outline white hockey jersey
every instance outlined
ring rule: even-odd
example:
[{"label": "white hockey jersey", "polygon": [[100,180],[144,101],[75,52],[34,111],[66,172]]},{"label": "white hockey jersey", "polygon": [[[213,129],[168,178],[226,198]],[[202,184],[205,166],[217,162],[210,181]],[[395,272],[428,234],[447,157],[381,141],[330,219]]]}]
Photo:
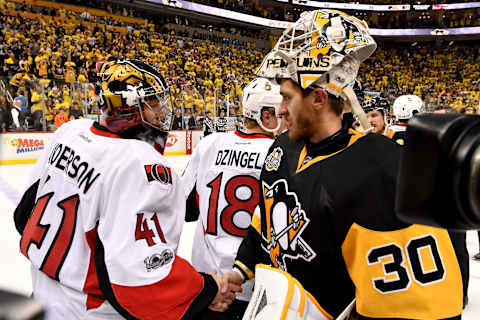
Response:
[{"label": "white hockey jersey", "polygon": [[[184,184],[187,197],[195,192],[200,216],[195,234],[192,253],[192,264],[198,271],[209,272],[214,269],[222,274],[231,271],[238,248],[249,226],[255,209],[260,199],[259,177],[268,150],[273,141],[272,137],[262,134],[251,134],[236,131],[227,133],[215,133],[201,140],[195,149],[182,178]],[[243,292],[237,295],[238,300],[249,301],[253,288],[253,281],[249,281],[243,285]]]},{"label": "white hockey jersey", "polygon": [[[208,282],[185,260],[175,255],[185,215],[185,198],[180,179],[168,165],[164,157],[146,142],[132,139],[124,139],[94,126],[92,121],[84,119],[68,122],[56,131],[46,149],[33,170],[32,185],[37,185],[33,210],[27,213],[27,218],[20,244],[20,251],[32,262],[33,296],[46,304],[49,319],[117,319],[121,316],[130,319],[180,319]],[[26,205],[28,190],[19,206]]]}]

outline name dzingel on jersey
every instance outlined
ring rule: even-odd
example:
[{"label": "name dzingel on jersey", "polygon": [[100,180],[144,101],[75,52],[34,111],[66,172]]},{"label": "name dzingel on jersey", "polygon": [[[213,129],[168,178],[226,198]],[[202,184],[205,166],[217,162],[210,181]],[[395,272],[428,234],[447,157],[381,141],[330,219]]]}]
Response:
[{"label": "name dzingel on jersey", "polygon": [[84,188],[82,193],[86,194],[100,175],[100,173],[95,174],[95,168],[91,167],[89,171],[89,164],[85,161],[81,161],[81,157],[71,148],[69,146],[57,143],[52,150],[48,159],[48,163],[58,169],[64,172],[72,179],[77,181],[77,185],[79,189]]},{"label": "name dzingel on jersey", "polygon": [[222,150],[218,150],[215,163],[216,166],[233,166],[251,169],[256,169],[261,170],[263,162],[260,153],[254,152],[251,153],[243,151],[235,150],[226,149]]}]

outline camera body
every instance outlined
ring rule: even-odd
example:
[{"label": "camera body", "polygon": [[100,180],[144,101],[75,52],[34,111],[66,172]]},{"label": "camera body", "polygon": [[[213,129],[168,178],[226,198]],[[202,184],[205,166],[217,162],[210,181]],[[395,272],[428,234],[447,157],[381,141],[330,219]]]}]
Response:
[{"label": "camera body", "polygon": [[400,219],[409,223],[424,224],[454,230],[465,230],[480,229],[480,116],[472,115],[444,114],[426,114],[415,115],[408,123],[406,134],[406,141],[401,159],[396,199],[396,213]]}]

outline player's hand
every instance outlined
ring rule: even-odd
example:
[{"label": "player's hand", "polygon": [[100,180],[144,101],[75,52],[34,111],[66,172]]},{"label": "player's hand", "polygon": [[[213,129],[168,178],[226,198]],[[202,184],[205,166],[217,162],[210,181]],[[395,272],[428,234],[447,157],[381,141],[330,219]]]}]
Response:
[{"label": "player's hand", "polygon": [[224,277],[217,276],[216,270],[213,270],[210,274],[216,282],[218,287],[218,292],[209,308],[214,311],[223,312],[228,309],[229,305],[232,303],[235,298],[236,286],[228,283],[228,278]]},{"label": "player's hand", "polygon": [[240,292],[242,292],[242,290],[241,286],[243,282],[243,278],[242,277],[238,272],[232,271],[231,272],[224,274],[222,277],[227,280],[231,287],[229,288],[233,291],[237,293]]}]

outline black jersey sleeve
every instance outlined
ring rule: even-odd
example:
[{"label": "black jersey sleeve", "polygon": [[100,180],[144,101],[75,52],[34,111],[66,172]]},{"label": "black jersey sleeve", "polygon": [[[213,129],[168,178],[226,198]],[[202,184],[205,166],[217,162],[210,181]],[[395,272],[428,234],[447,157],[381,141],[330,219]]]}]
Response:
[{"label": "black jersey sleeve", "polygon": [[24,229],[29,218],[32,212],[35,205],[35,201],[38,188],[40,180],[38,180],[33,184],[31,185],[23,195],[21,200],[14,212],[14,218],[15,226],[19,234],[23,234]]},{"label": "black jersey sleeve", "polygon": [[186,211],[185,220],[186,222],[190,222],[197,221],[199,217],[200,212],[197,199],[197,195],[196,186],[194,186],[187,199],[186,206]]},{"label": "black jersey sleeve", "polygon": [[234,265],[233,267],[237,269],[244,275],[245,279],[249,279],[253,278],[253,276],[256,264],[262,263],[265,264],[269,264],[270,259],[266,253],[261,246],[261,236],[254,227],[250,226],[248,230],[247,234],[242,241],[237,253]]}]

